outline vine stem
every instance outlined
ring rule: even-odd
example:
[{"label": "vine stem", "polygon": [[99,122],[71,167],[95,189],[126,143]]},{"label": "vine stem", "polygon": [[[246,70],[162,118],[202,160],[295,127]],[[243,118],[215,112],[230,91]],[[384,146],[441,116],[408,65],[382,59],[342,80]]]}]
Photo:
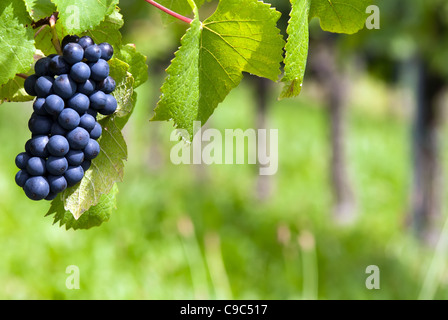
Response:
[{"label": "vine stem", "polygon": [[54,13],[49,19],[49,24],[51,29],[52,37],[52,43],[56,50],[59,55],[62,55],[62,51],[59,39],[58,40],[57,32],[55,26],[57,18],[57,17]]},{"label": "vine stem", "polygon": [[187,17],[181,15],[163,6],[155,1],[151,0],[144,0],[148,3],[152,5],[170,15],[180,20],[189,24],[194,20]]}]

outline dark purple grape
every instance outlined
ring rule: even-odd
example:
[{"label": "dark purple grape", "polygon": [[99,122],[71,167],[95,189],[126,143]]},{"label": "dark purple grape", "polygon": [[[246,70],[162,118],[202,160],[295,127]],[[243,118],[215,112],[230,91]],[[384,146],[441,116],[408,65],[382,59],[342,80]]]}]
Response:
[{"label": "dark purple grape", "polygon": [[27,173],[32,176],[41,176],[45,174],[46,170],[45,165],[45,161],[43,158],[39,157],[33,157],[31,158],[30,158],[27,164],[26,169]]},{"label": "dark purple grape", "polygon": [[83,36],[78,40],[78,44],[81,45],[81,46],[84,50],[88,47],[95,44],[92,38],[88,36]]},{"label": "dark purple grape", "polygon": [[107,94],[111,93],[115,90],[116,86],[116,83],[114,79],[110,76],[109,76],[102,81],[98,83],[98,90],[100,90]]},{"label": "dark purple grape", "polygon": [[91,160],[96,158],[100,152],[100,147],[97,141],[93,139],[90,139],[87,145],[84,149],[84,156],[86,160]]},{"label": "dark purple grape", "polygon": [[112,46],[108,43],[102,43],[98,45],[101,51],[101,59],[103,59],[106,61],[110,60],[112,58],[114,51]]},{"label": "dark purple grape", "polygon": [[79,36],[75,35],[68,35],[64,37],[61,43],[61,49],[65,49],[63,48],[69,43],[77,43],[79,40]]},{"label": "dark purple grape", "polygon": [[81,181],[84,176],[84,171],[82,167],[80,166],[69,166],[67,170],[64,175],[65,178],[67,182],[68,187],[74,186],[75,185]]},{"label": "dark purple grape", "polygon": [[62,56],[57,55],[53,57],[52,57],[49,63],[49,70],[52,75],[58,75],[67,74],[70,70],[70,65],[64,60]]},{"label": "dark purple grape", "polygon": [[90,140],[90,136],[88,132],[84,129],[80,127],[76,127],[76,128],[69,132],[66,137],[69,143],[71,149],[77,150],[81,150],[85,148]]},{"label": "dark purple grape", "polygon": [[82,46],[77,43],[69,43],[64,47],[63,52],[63,57],[65,61],[71,65],[73,65],[77,63],[82,61],[84,57],[84,50]]},{"label": "dark purple grape", "polygon": [[101,81],[105,79],[109,74],[110,69],[109,68],[109,64],[103,59],[99,59],[97,62],[93,63],[89,63],[89,66],[91,70],[91,78],[96,81]]},{"label": "dark purple grape", "polygon": [[85,49],[85,56],[84,54],[85,59],[89,62],[97,62],[101,57],[102,53],[100,47],[94,44],[89,46]]},{"label": "dark purple grape", "polygon": [[106,97],[106,103],[104,107],[104,108],[99,110],[99,113],[103,115],[111,115],[116,111],[117,107],[117,102],[114,96],[110,94],[107,94]]},{"label": "dark purple grape", "polygon": [[55,79],[54,82],[53,88],[55,93],[64,99],[68,99],[70,98],[76,93],[77,87],[76,83],[66,74],[62,74]]},{"label": "dark purple grape", "polygon": [[48,195],[50,191],[50,189],[49,185],[47,181],[44,177],[40,176],[36,176],[28,179],[25,184],[24,187],[25,194],[32,200],[40,200],[45,199]]},{"label": "dark purple grape", "polygon": [[24,88],[27,94],[28,94],[31,96],[37,96],[37,91],[36,93],[35,87],[36,81],[40,77],[34,74],[27,77],[24,82]]},{"label": "dark purple grape", "polygon": [[16,184],[20,187],[24,187],[25,184],[27,180],[31,177],[26,171],[27,170],[21,170],[16,174],[15,179]]},{"label": "dark purple grape", "polygon": [[90,67],[85,63],[83,62],[79,62],[75,64],[71,67],[70,73],[70,77],[75,81],[79,83],[83,83],[87,81],[90,77],[91,73]]},{"label": "dark purple grape", "polygon": [[54,80],[52,77],[48,76],[41,76],[36,80],[34,88],[36,93],[37,97],[41,97],[45,98],[49,95],[53,93],[53,86]]}]

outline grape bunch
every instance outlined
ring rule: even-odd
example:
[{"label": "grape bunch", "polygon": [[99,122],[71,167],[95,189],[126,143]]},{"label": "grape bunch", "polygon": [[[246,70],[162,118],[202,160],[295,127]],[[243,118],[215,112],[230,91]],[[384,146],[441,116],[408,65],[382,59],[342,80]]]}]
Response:
[{"label": "grape bunch", "polygon": [[20,170],[16,175],[15,179],[18,186],[22,187],[27,197],[33,200],[51,200],[67,188],[75,185],[80,182],[91,165],[91,161],[100,154],[100,147],[97,141],[102,133],[102,128],[97,119],[98,113],[105,116],[111,115],[116,111],[117,101],[111,93],[115,90],[115,81],[109,74],[109,65],[107,61],[111,59],[113,52],[113,47],[107,43],[95,44],[91,37],[86,36],[80,37],[68,34],[61,43],[62,55],[53,54],[38,60],[34,68],[35,73],[26,79],[24,85],[25,90],[29,95],[36,96],[33,105],[33,112],[28,123],[32,136],[25,144],[25,152],[20,153],[15,160],[17,166]]}]

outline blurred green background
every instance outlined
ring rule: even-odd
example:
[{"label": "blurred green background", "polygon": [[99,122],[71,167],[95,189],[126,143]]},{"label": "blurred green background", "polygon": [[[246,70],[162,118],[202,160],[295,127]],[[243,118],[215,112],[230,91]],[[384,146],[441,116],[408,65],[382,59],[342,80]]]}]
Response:
[{"label": "blurred green background", "polygon": [[[448,232],[443,226],[440,241],[427,245],[414,236],[407,220],[412,177],[411,162],[412,111],[406,107],[407,91],[373,75],[367,68],[359,72],[347,71],[350,83],[348,96],[346,126],[347,166],[356,201],[355,222],[343,226],[335,220],[329,174],[330,147],[328,114],[322,94],[322,85],[311,74],[306,78],[302,96],[296,99],[277,101],[281,86],[273,84],[267,96],[267,126],[279,130],[279,170],[275,176],[260,178],[257,165],[172,165],[169,156],[175,142],[170,142],[172,123],[150,123],[166,68],[178,45],[186,26],[176,23],[165,26],[154,8],[136,1],[120,4],[126,21],[123,31],[125,42],[135,43],[138,49],[148,56],[150,80],[139,89],[136,109],[124,132],[129,150],[124,182],[119,185],[117,208],[107,223],[93,229],[73,231],[52,224],[52,217],[45,217],[49,203],[29,201],[14,182],[15,168],[14,160],[28,138],[27,121],[32,111],[31,104],[6,103],[0,107],[0,135],[3,139],[0,163],[0,299],[387,299],[448,298],[447,250],[444,239]],[[252,77],[248,76],[214,113],[207,126],[219,129],[255,128],[257,124],[256,88]],[[380,270],[380,290],[368,290],[365,285],[368,265],[377,265]],[[68,290],[66,267],[77,265],[80,271],[80,290]],[[349,41],[346,36],[339,38],[338,50],[342,51],[378,30],[364,30]],[[440,159],[445,164],[448,154],[442,140]],[[268,188],[269,192],[260,198],[259,184]],[[340,65],[354,64],[355,59],[347,58]],[[442,212],[445,216],[447,205],[445,191]]]}]

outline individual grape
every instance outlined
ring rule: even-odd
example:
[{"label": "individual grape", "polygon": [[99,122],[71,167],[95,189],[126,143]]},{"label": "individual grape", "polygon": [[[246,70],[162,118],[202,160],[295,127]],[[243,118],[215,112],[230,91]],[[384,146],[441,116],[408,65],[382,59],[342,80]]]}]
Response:
[{"label": "individual grape", "polygon": [[74,186],[75,185],[81,181],[84,175],[84,171],[82,167],[80,166],[69,166],[67,170],[64,175],[65,180],[66,179],[68,187]]},{"label": "individual grape", "polygon": [[28,162],[31,157],[27,152],[22,152],[16,156],[15,161],[16,166],[20,169],[25,169]]},{"label": "individual grape", "polygon": [[93,116],[96,120],[98,113],[95,109],[89,108],[86,113]]},{"label": "individual grape", "polygon": [[87,61],[92,62],[96,62],[101,58],[102,52],[100,48],[100,47],[95,44],[93,44],[85,48],[84,57]]},{"label": "individual grape", "polygon": [[64,136],[60,135],[55,135],[50,138],[48,143],[47,145],[47,149],[50,155],[55,156],[65,156],[69,151],[69,144],[67,140]]},{"label": "individual grape", "polygon": [[96,91],[96,92],[92,94],[89,98],[90,98],[90,104],[91,108],[96,109],[94,110],[99,110],[104,108],[107,102],[107,97],[105,93],[101,91]]},{"label": "individual grape", "polygon": [[27,170],[22,170],[18,171],[15,177],[15,181],[18,186],[23,188],[27,180],[31,177],[26,171]]},{"label": "individual grape", "polygon": [[84,54],[84,50],[82,46],[77,43],[69,43],[64,47],[63,52],[63,59],[71,65],[73,65],[83,60]]},{"label": "individual grape", "polygon": [[51,129],[51,135],[58,135],[65,136],[67,132],[67,130],[60,126],[61,125],[57,122],[54,122]]},{"label": "individual grape", "polygon": [[106,97],[106,103],[104,108],[99,110],[99,113],[103,115],[111,115],[116,111],[117,107],[117,102],[114,96],[110,94],[107,94]]},{"label": "individual grape", "polygon": [[50,191],[50,192],[44,199],[49,201],[54,200],[57,196],[57,194]]},{"label": "individual grape", "polygon": [[112,58],[114,51],[112,46],[108,43],[102,43],[98,45],[101,51],[101,59],[103,59],[106,61],[110,60]]},{"label": "individual grape", "polygon": [[50,192],[58,194],[59,193],[63,191],[67,188],[67,182],[64,176],[62,175],[55,176],[53,175],[48,175],[47,178],[50,188]]},{"label": "individual grape", "polygon": [[50,174],[55,175],[63,175],[68,168],[68,163],[66,158],[64,157],[60,157],[50,156],[46,161],[46,169]]},{"label": "individual grape", "polygon": [[28,142],[26,142],[24,148],[25,146],[25,152],[29,154],[33,154],[31,152],[31,147],[32,139],[35,139],[33,138],[30,139],[26,141]]},{"label": "individual grape", "polygon": [[37,96],[37,93],[35,89],[35,85],[39,77],[36,75],[34,74],[27,77],[24,82],[24,88],[26,92],[27,93],[31,96]]},{"label": "individual grape", "polygon": [[64,99],[68,99],[74,95],[77,89],[77,86],[75,82],[66,74],[62,74],[55,79],[54,82],[53,89],[54,87],[54,92],[62,98]]},{"label": "individual grape", "polygon": [[65,156],[67,160],[69,165],[73,166],[77,166],[82,164],[84,160],[84,152],[81,150],[75,150],[71,149]]},{"label": "individual grape", "polygon": [[80,122],[79,126],[85,129],[90,133],[95,127],[96,123],[96,119],[91,115],[87,113],[80,117]]},{"label": "individual grape", "polygon": [[80,127],[78,127],[68,132],[68,133],[66,137],[69,143],[71,149],[77,150],[81,150],[85,148],[87,145],[89,141],[90,137],[89,133],[84,129]]},{"label": "individual grape", "polygon": [[99,139],[102,133],[102,129],[101,125],[97,122],[95,125],[94,129],[90,132],[90,138],[95,140]]},{"label": "individual grape", "polygon": [[77,93],[71,97],[67,102],[68,107],[78,112],[79,116],[87,112],[89,108],[90,104],[90,102],[89,98],[85,95],[81,93]]},{"label": "individual grape", "polygon": [[109,76],[102,81],[98,83],[98,90],[100,90],[107,94],[111,93],[115,90],[116,84],[115,80],[110,76]]},{"label": "individual grape", "polygon": [[28,127],[31,132],[32,133],[36,135],[46,135],[50,133],[52,124],[52,120],[51,117],[47,116],[43,116],[37,115],[33,113],[28,123]]},{"label": "individual grape", "polygon": [[45,102],[44,107],[47,113],[51,115],[59,115],[64,108],[65,104],[64,100],[60,97],[57,95],[53,94],[48,96],[45,100]]},{"label": "individual grape", "polygon": [[37,97],[41,97],[45,98],[53,92],[53,86],[54,80],[52,77],[48,76],[41,76],[36,80],[34,88],[36,93]]},{"label": "individual grape", "polygon": [[50,71],[52,75],[58,75],[67,74],[70,70],[70,66],[66,60],[64,60],[62,56],[58,55],[56,55],[50,59],[49,66],[49,71]]},{"label": "individual grape", "polygon": [[85,82],[77,85],[77,90],[78,92],[86,95],[89,96],[96,91],[96,83],[92,80],[88,80]]},{"label": "individual grape", "polygon": [[70,108],[65,108],[60,114],[58,118],[58,122],[61,126],[62,127],[67,130],[72,130],[79,126],[80,118],[79,113],[74,110]]},{"label": "individual grape", "polygon": [[88,47],[92,45],[94,45],[94,41],[88,36],[83,36],[78,40],[78,44],[85,50]]},{"label": "individual grape", "polygon": [[51,59],[47,57],[45,57],[36,61],[35,66],[34,65],[35,74],[38,76],[50,76],[51,74],[51,72],[49,70],[49,66]]},{"label": "individual grape", "polygon": [[89,66],[91,70],[91,78],[96,81],[101,81],[105,79],[109,74],[110,68],[109,69],[109,64],[103,59],[99,59],[97,62],[93,63],[89,63]]},{"label": "individual grape", "polygon": [[24,187],[25,194],[32,200],[37,200],[35,201],[41,200],[46,198],[50,192],[50,188],[48,183],[46,179],[44,177],[40,176],[36,176],[28,179],[25,184]]},{"label": "individual grape", "polygon": [[67,44],[72,43],[78,43],[79,39],[79,36],[75,35],[68,35],[64,37],[61,43],[61,49],[64,49]]},{"label": "individual grape", "polygon": [[49,141],[49,139],[47,135],[42,135],[34,137],[27,142],[28,146],[26,144],[25,149],[28,154],[38,157],[42,157],[44,158],[48,156],[48,152],[47,148],[46,148]]},{"label": "individual grape", "polygon": [[34,114],[43,116],[47,116],[48,114],[45,109],[44,106],[46,99],[44,98],[36,98],[35,102],[34,100],[33,106]]},{"label": "individual grape", "polygon": [[27,173],[33,176],[41,176],[45,174],[46,170],[45,161],[43,158],[39,157],[34,157],[30,158],[27,164],[26,169]]},{"label": "individual grape", "polygon": [[82,62],[77,62],[79,63],[74,64],[71,69],[70,72],[70,77],[75,81],[79,83],[83,83],[87,81],[90,77],[91,73],[91,71],[89,67],[86,63]]},{"label": "individual grape", "polygon": [[92,160],[96,158],[100,152],[100,147],[97,141],[93,139],[90,139],[87,145],[84,149],[84,155],[86,160]]},{"label": "individual grape", "polygon": [[91,160],[86,160],[82,162],[81,166],[83,169],[85,173],[90,167],[91,165]]}]

